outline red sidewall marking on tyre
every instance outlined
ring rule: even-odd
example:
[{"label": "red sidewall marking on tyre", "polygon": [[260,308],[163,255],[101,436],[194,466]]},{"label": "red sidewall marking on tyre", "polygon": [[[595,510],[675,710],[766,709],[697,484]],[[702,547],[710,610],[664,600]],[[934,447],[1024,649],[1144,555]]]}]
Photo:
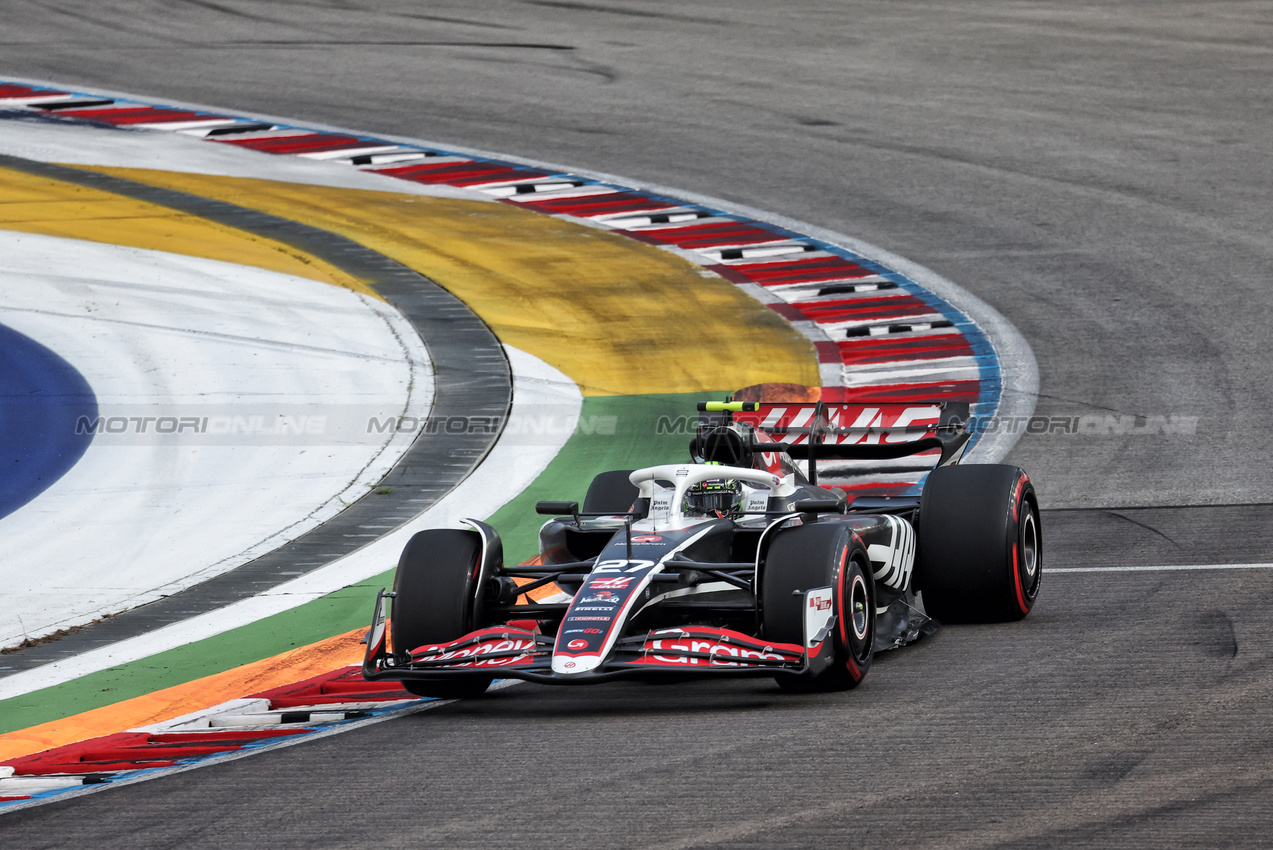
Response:
[{"label": "red sidewall marking on tyre", "polygon": [[1021,581],[1020,568],[1018,556],[1018,543],[1014,541],[1012,549],[1013,560],[1012,561],[1012,568],[1017,599],[1020,610],[1024,614],[1029,612],[1029,608],[1026,602]]}]

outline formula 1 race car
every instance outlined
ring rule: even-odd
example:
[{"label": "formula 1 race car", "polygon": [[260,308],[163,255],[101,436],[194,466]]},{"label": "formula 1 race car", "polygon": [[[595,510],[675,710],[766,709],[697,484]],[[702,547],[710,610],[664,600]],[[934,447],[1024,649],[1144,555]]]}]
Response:
[{"label": "formula 1 race car", "polygon": [[[363,668],[366,679],[396,679],[420,697],[480,696],[497,676],[551,684],[590,684],[626,677],[769,675],[788,691],[851,689],[864,679],[876,651],[903,645],[934,629],[933,617],[948,622],[1011,621],[1028,615],[1039,591],[1043,553],[1034,487],[1021,469],[1003,465],[957,465],[968,443],[968,404],[847,404],[728,401],[702,403],[690,462],[603,473],[594,479],[583,502],[538,502],[537,513],[553,516],[540,529],[540,557],[520,566],[504,565],[500,536],[490,525],[471,519],[466,529],[433,529],[414,534],[400,557],[393,590],[378,595]],[[819,486],[819,461],[835,482]]]}]

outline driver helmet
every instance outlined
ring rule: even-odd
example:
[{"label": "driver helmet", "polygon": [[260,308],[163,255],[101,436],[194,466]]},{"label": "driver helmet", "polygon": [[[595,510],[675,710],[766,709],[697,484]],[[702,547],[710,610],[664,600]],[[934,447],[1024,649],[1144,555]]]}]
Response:
[{"label": "driver helmet", "polygon": [[743,513],[744,505],[744,492],[741,481],[726,478],[705,480],[689,487],[685,494],[682,509],[686,515],[694,516],[735,517]]}]

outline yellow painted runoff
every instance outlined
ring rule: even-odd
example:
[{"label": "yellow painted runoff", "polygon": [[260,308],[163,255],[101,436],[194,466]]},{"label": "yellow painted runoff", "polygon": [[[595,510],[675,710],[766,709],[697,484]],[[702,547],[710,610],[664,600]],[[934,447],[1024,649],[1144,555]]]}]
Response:
[{"label": "yellow painted runoff", "polygon": [[729,283],[668,252],[608,232],[499,203],[149,170],[96,167],[97,171],[243,206],[341,234],[419,271],[460,297],[490,325],[503,342],[539,357],[569,375],[587,396],[722,391],[764,382],[819,384],[817,360],[811,343],[774,312]]},{"label": "yellow painted runoff", "polygon": [[0,167],[0,229],[136,247],[247,265],[346,287],[373,296],[374,292],[362,281],[325,262],[288,245],[161,206],[139,201],[107,192]]}]

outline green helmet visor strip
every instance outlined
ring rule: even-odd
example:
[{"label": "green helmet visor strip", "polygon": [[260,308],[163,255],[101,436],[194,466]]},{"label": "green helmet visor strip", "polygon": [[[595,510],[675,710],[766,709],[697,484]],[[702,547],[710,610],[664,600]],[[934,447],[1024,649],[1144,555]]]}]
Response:
[{"label": "green helmet visor strip", "polygon": [[[745,506],[745,491],[740,481],[733,479],[710,479],[693,486],[686,492],[682,508],[685,513],[707,516],[728,517],[741,515]],[[756,411],[758,405],[753,402],[736,402],[731,399],[724,402],[713,401],[700,402],[696,405],[699,412],[731,413]],[[706,461],[705,465],[720,465],[715,461]]]}]

